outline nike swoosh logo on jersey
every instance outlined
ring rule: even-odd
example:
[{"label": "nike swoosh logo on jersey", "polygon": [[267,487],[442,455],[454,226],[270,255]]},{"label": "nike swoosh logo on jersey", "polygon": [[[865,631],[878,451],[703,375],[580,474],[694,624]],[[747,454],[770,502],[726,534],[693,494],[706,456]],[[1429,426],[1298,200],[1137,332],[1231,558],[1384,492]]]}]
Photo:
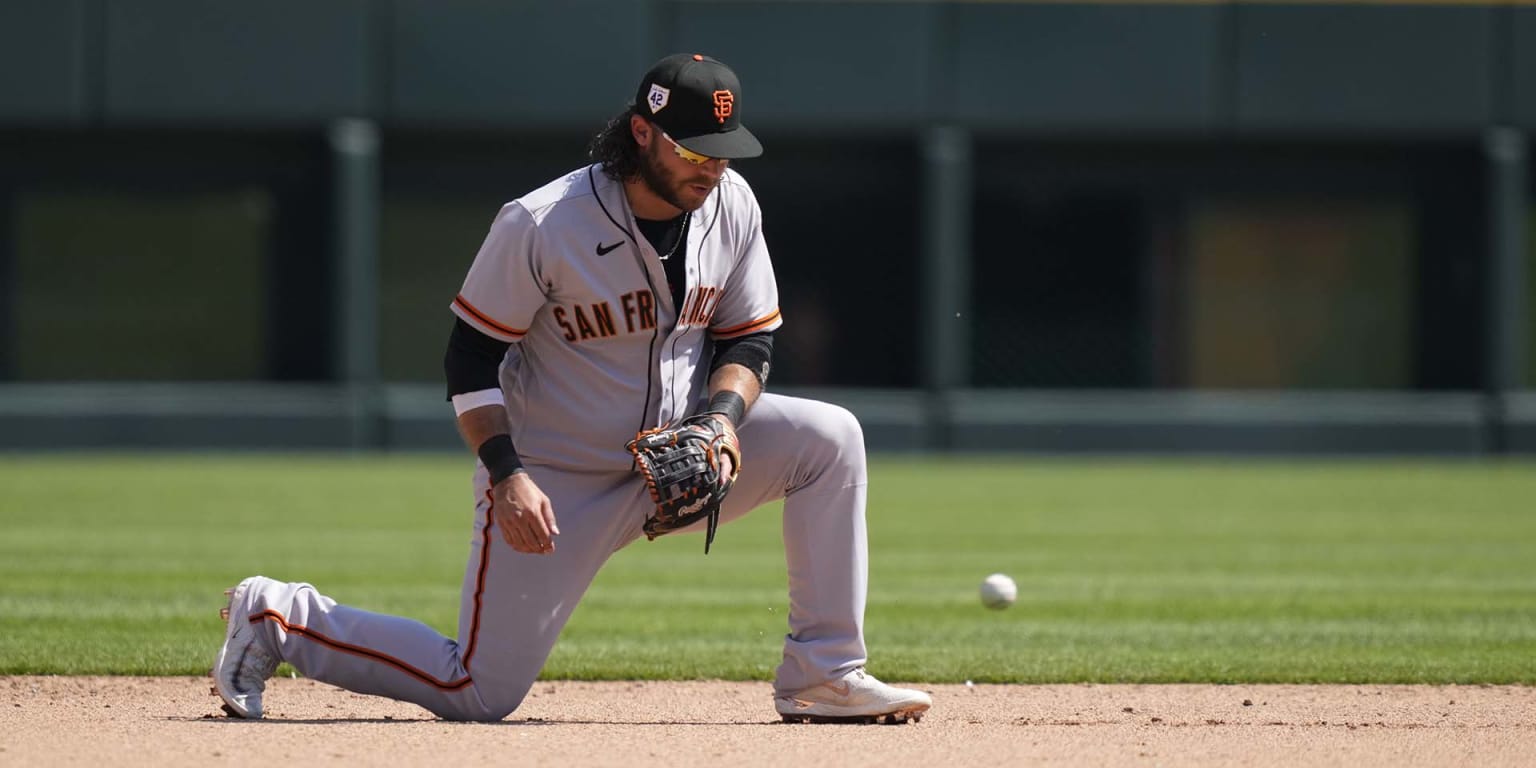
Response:
[{"label": "nike swoosh logo on jersey", "polygon": [[596,250],[597,255],[601,256],[606,255],[621,246],[624,241],[620,241],[611,245],[605,246],[600,243],[597,245]]}]

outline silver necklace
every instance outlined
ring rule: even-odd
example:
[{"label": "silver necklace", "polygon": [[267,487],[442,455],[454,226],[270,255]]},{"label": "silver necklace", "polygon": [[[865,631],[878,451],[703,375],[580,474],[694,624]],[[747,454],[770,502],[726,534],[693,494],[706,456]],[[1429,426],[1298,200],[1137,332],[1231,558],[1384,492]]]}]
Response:
[{"label": "silver necklace", "polygon": [[666,254],[658,256],[660,260],[666,261],[676,253],[679,247],[686,239],[691,217],[686,212],[683,216],[683,222],[675,242]]}]

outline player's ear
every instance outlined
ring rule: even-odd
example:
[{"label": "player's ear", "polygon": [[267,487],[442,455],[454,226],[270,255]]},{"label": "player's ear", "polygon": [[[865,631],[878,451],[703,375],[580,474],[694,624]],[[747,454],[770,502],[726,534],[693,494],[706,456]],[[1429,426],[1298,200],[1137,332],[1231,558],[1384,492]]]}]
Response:
[{"label": "player's ear", "polygon": [[648,146],[651,140],[652,125],[643,117],[637,114],[631,115],[630,126],[632,136],[638,145],[643,148]]}]

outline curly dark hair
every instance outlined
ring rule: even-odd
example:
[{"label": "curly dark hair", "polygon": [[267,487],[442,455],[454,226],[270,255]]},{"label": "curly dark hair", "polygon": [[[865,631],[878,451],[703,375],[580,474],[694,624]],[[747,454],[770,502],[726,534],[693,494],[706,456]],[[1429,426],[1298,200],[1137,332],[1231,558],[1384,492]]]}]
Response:
[{"label": "curly dark hair", "polygon": [[630,117],[636,113],[634,107],[630,106],[621,113],[610,119],[603,129],[593,137],[588,146],[588,156],[592,161],[601,163],[605,175],[616,181],[627,181],[638,177],[640,170],[639,148],[630,130]]}]

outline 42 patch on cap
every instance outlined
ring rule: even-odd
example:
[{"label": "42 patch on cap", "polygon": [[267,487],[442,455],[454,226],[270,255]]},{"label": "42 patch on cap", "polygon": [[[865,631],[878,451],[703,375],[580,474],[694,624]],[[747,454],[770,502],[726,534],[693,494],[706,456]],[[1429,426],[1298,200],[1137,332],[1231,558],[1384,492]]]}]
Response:
[{"label": "42 patch on cap", "polygon": [[650,88],[647,99],[652,114],[659,112],[667,105],[670,95],[670,90],[658,84],[653,83]]}]

